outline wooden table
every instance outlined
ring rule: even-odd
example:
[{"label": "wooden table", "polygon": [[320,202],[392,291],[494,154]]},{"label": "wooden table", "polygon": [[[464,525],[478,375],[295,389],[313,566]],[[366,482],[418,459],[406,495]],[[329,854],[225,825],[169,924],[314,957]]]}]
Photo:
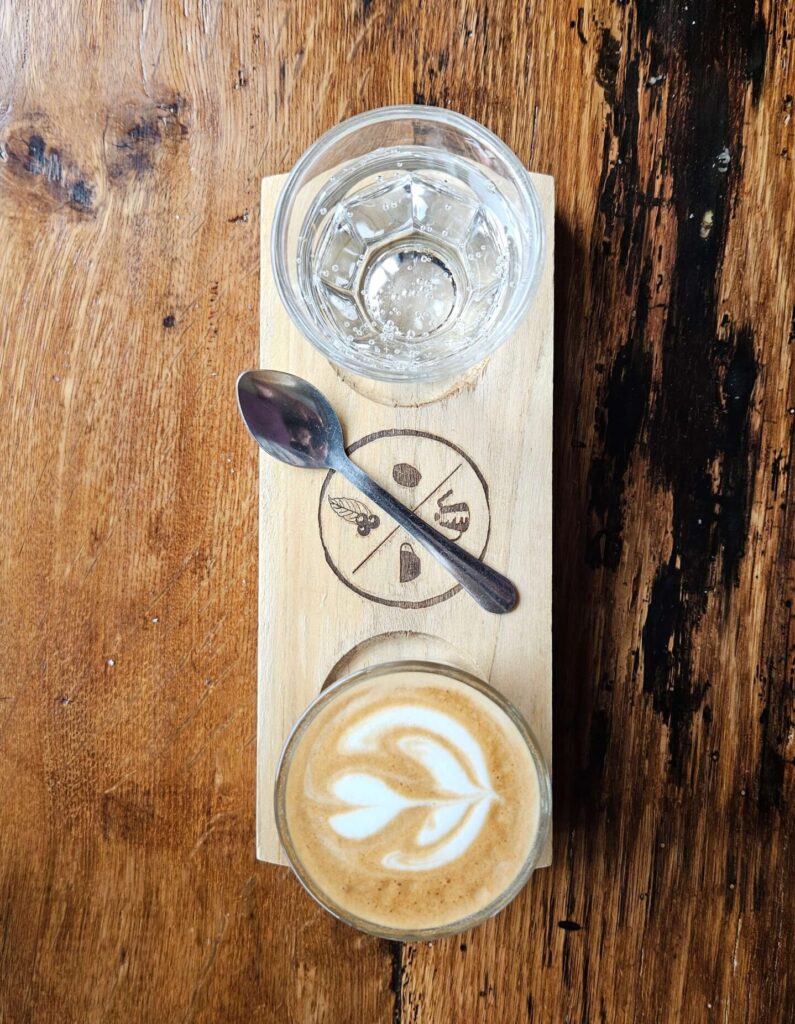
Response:
[{"label": "wooden table", "polygon": [[[795,120],[795,7],[790,0],[484,2],[133,0],[101,3],[7,0],[0,11],[0,265],[3,393],[0,741],[0,1019],[5,1024],[115,1022],[500,1022],[700,1022],[782,1024],[795,1019],[793,519],[789,472],[795,416]],[[529,166],[557,178],[555,648],[555,860],[497,920],[459,939],[407,948],[365,938],[326,917],[285,872],[254,862],[256,455],[233,408],[233,379],[257,353],[259,179],[288,168],[321,130],[369,106],[412,101],[463,110],[501,134]]]}]

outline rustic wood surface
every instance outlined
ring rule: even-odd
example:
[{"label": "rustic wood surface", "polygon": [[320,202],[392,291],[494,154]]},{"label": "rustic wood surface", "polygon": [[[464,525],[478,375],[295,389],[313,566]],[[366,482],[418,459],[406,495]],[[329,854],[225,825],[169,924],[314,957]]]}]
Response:
[{"label": "rustic wood surface", "polygon": [[[8,0],[0,6],[0,267],[3,395],[0,740],[0,1020],[4,1022],[512,1022],[787,1022],[795,1018],[793,520],[789,473],[795,408],[794,4],[789,0],[469,0],[456,4],[354,0],[125,0],[112,4]],[[361,937],[324,915],[280,869],[254,862],[257,458],[233,411],[233,379],[257,354],[258,190],[262,176],[286,170],[321,129],[367,107],[410,100],[461,109],[499,132],[529,166],[557,178],[555,613],[556,862],[499,918],[462,939],[402,948]]]}]

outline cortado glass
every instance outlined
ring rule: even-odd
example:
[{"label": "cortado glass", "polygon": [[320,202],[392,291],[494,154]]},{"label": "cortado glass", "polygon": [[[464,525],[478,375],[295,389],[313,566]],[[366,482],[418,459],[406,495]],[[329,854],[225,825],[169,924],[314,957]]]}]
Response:
[{"label": "cortado glass", "polygon": [[458,668],[426,662],[400,661],[355,672],[324,691],[305,711],[286,743],[278,770],[275,792],[276,821],[282,843],[300,883],[325,909],[346,923],[371,934],[398,940],[428,940],[470,929],[501,910],[522,888],[536,865],[546,839],[550,816],[550,781],[544,761],[532,733],[517,710],[491,686]]},{"label": "cortado glass", "polygon": [[489,130],[463,115],[437,108],[398,106],[374,110],[342,122],[315,142],[297,162],[279,197],[272,230],[271,255],[277,289],[293,321],[307,338],[334,363],[363,376],[388,381],[431,381],[455,377],[484,359],[508,337],[526,311],[538,281],[544,248],[543,224],[538,198],[528,173],[513,152]]}]

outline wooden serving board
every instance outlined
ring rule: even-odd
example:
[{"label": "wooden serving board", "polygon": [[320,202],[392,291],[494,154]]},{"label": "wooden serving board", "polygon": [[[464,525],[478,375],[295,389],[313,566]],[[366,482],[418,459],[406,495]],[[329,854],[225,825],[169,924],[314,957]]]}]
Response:
[{"label": "wooden serving board", "polygon": [[[425,552],[340,476],[293,469],[260,454],[260,494],[257,818],[257,856],[263,860],[284,864],[271,806],[276,769],[283,742],[302,711],[324,686],[354,668],[397,657],[425,657],[469,668],[505,694],[527,718],[551,766],[551,687],[553,283],[554,183],[550,176],[532,175],[544,212],[547,248],[542,279],[531,309],[513,336],[483,365],[461,382],[420,386],[388,385],[355,378],[336,369],[302,337],[282,306],[272,278],[269,250],[270,228],[283,175],[262,180],[260,366],[288,371],[308,379],[324,393],[339,414],[353,460],[418,513],[513,580],[521,597],[516,610],[500,617],[481,610]],[[551,862],[551,838],[541,864]]]}]

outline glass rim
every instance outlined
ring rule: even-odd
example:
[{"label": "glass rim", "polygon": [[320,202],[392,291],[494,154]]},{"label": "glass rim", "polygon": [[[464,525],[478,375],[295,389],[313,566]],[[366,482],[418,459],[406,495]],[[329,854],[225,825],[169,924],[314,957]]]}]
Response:
[{"label": "glass rim", "polygon": [[[280,841],[294,875],[305,890],[320,906],[338,920],[367,934],[384,939],[403,941],[430,941],[470,930],[497,914],[515,898],[530,878],[546,842],[551,824],[551,782],[548,768],[535,735],[518,709],[502,694],[491,685],[467,670],[445,663],[422,660],[404,659],[384,662],[353,671],[322,690],[306,708],[292,728],[282,749],[277,768],[273,799],[274,814]],[[374,678],[396,672],[424,672],[445,675],[473,688],[491,700],[506,713],[518,730],[530,754],[537,773],[539,789],[539,823],[535,838],[521,869],[508,887],[483,908],[455,921],[443,925],[417,929],[405,929],[379,925],[348,911],[323,892],[304,869],[292,844],[286,818],[285,793],[292,755],[301,737],[318,713],[342,691],[352,688],[364,679]]]},{"label": "glass rim", "polygon": [[[538,288],[547,248],[546,232],[539,197],[528,170],[515,153],[496,133],[467,115],[446,108],[414,104],[405,104],[375,108],[347,118],[324,132],[297,159],[281,189],[275,207],[270,236],[270,257],[273,276],[279,296],[292,321],[306,339],[334,364],[364,378],[397,383],[429,382],[451,378],[464,373],[491,356],[510,335],[527,312]],[[411,375],[363,368],[357,360],[331,347],[322,331],[307,313],[290,279],[287,260],[283,259],[280,250],[286,246],[288,226],[295,198],[304,172],[323,150],[366,127],[381,122],[403,119],[443,123],[475,136],[478,142],[496,155],[510,171],[513,183],[521,195],[526,214],[537,243],[526,273],[522,275],[522,294],[509,310],[508,315],[489,333],[490,343],[473,358],[441,360],[439,366]]]}]

